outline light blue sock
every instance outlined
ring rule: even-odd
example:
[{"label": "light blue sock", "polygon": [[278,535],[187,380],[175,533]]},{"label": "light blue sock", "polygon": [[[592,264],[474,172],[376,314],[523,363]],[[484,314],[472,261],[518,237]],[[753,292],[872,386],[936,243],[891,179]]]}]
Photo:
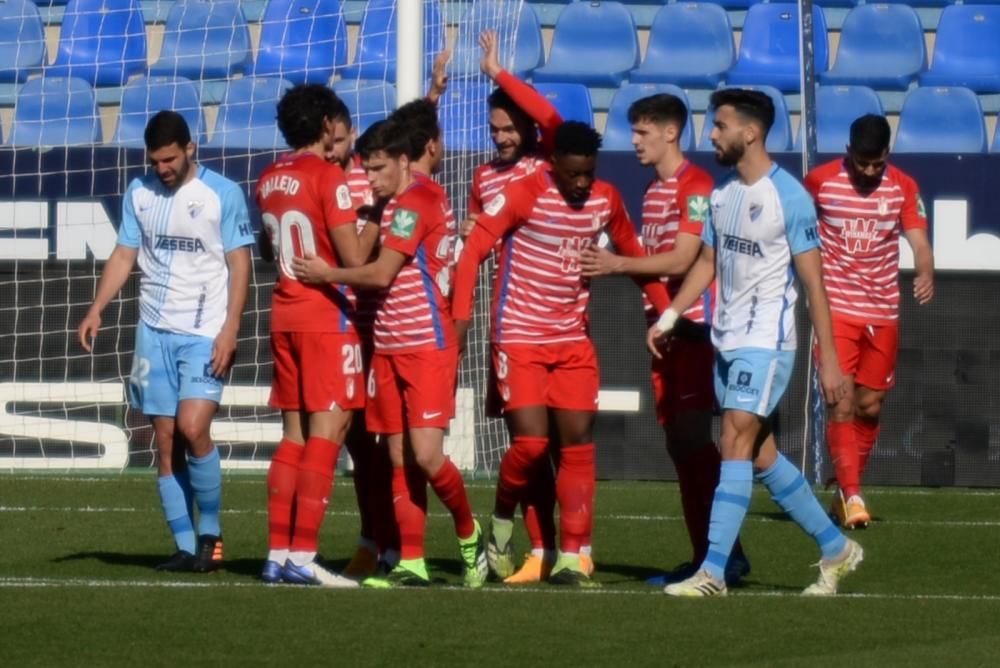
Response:
[{"label": "light blue sock", "polygon": [[182,471],[175,471],[173,475],[183,491],[188,512],[188,514],[192,519],[194,516],[194,498],[188,472],[186,469]]},{"label": "light blue sock", "polygon": [[775,502],[807,533],[814,538],[819,546],[824,558],[833,558],[840,555],[846,544],[846,538],[832,522],[817,500],[810,487],[798,469],[779,453],[776,461],[772,466],[758,474],[757,478],[766,486]]},{"label": "light blue sock", "polygon": [[701,569],[707,570],[716,580],[724,580],[725,567],[750,503],[753,479],[752,464],[748,461],[723,461],[721,465],[720,480],[715,492],[712,506],[709,533],[709,548]]},{"label": "light blue sock", "polygon": [[158,477],[158,486],[161,503],[168,526],[173,535],[178,550],[183,550],[193,554],[196,549],[196,541],[193,523],[182,486],[174,475]]},{"label": "light blue sock", "polygon": [[209,454],[200,458],[188,456],[188,468],[190,483],[199,512],[198,531],[199,535],[221,536],[219,515],[221,502],[221,488],[222,484],[220,458],[217,449],[213,448]]}]

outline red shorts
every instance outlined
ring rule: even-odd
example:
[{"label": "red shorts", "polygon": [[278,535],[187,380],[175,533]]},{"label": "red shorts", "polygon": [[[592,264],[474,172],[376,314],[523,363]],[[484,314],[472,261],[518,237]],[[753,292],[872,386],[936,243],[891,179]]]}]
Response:
[{"label": "red shorts", "polygon": [[375,351],[368,380],[368,404],[366,410],[366,424],[370,432],[381,434],[403,433],[406,429],[424,427],[447,428],[455,410],[455,391],[458,361],[457,347],[387,355]]},{"label": "red shorts", "polygon": [[598,406],[599,374],[596,353],[590,340],[553,344],[496,344],[492,345],[493,374],[503,413],[530,406],[544,406],[555,409],[583,411],[596,411]]},{"label": "red shorts", "polygon": [[833,332],[836,349],[842,372],[855,377],[855,383],[876,390],[889,390],[895,383],[895,372],[899,337],[897,324],[866,324],[841,318],[833,315]]},{"label": "red shorts", "polygon": [[684,412],[713,411],[716,406],[713,370],[715,351],[709,338],[693,339],[673,336],[668,338],[660,349],[663,359],[653,359],[651,373],[658,423],[662,425],[668,424]]},{"label": "red shorts", "polygon": [[362,409],[365,403],[363,358],[359,338],[353,333],[301,332],[271,332],[273,375],[269,405],[275,409],[314,412],[328,411],[338,407],[344,410]]}]

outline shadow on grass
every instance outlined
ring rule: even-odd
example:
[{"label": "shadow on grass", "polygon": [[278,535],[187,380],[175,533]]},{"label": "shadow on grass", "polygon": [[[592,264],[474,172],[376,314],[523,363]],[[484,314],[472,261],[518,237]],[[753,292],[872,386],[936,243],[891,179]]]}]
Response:
[{"label": "shadow on grass", "polygon": [[157,554],[133,554],[98,551],[90,551],[65,555],[52,560],[56,563],[79,561],[98,561],[113,566],[153,568],[167,560],[171,555]]}]

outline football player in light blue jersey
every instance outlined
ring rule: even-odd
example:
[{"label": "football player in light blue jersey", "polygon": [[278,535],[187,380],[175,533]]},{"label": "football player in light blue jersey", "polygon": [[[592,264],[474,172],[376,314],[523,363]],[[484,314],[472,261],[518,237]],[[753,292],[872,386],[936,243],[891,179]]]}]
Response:
[{"label": "football player in light blue jersey", "polygon": [[[158,456],[159,490],[164,513],[178,549],[158,570],[207,572],[218,568],[223,557],[219,512],[221,497],[220,457],[210,437],[210,425],[221,398],[223,380],[234,359],[239,325],[249,286],[250,246],[254,243],[245,196],[239,185],[193,162],[194,148],[187,123],[179,113],[163,110],[152,117],[144,132],[151,173],[132,181],[125,194],[117,245],[104,267],[93,304],[77,329],[80,343],[89,353],[101,325],[101,312],[124,285],[137,261],[141,271],[138,326],[128,392],[130,406],[145,413],[152,422]],[[197,533],[192,506],[198,507]]]},{"label": "football player in light blue jersey", "polygon": [[794,317],[796,275],[806,291],[811,319],[818,339],[820,376],[826,402],[834,405],[847,390],[834,347],[830,312],[822,280],[816,216],[810,196],[794,178],[772,162],[765,148],[765,139],[774,119],[774,106],[768,95],[752,90],[726,89],[713,93],[714,126],[711,137],[719,162],[736,169],[712,191],[710,219],[704,227],[702,250],[672,304],[649,331],[646,344],[657,357],[656,340],[671,330],[679,317],[716,279],[716,308],[712,324],[712,339],[716,348],[715,381],[717,399],[723,411],[720,444],[723,462],[712,508],[708,553],[698,572],[682,582],[666,586],[668,595],[697,597],[726,594],[724,569],[749,505],[754,477],[764,483],[776,503],[816,541],[822,553],[819,580],[802,592],[809,595],[835,595],[840,580],[862,561],[863,549],[840,533],[820,506],[804,477],[777,449],[769,420],[790,380],[796,345]]}]

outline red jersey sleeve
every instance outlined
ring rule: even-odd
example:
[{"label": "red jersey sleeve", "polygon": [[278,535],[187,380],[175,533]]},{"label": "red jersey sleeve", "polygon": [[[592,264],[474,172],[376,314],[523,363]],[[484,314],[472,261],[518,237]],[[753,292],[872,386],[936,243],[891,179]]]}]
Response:
[{"label": "red jersey sleeve", "polygon": [[399,196],[398,203],[388,228],[382,240],[382,245],[411,257],[416,255],[424,238],[436,227],[445,225],[444,216],[437,198],[425,187],[416,186]]},{"label": "red jersey sleeve", "polygon": [[323,170],[314,181],[315,186],[323,208],[326,226],[329,230],[348,224],[355,225],[357,217],[346,176],[339,165],[329,164],[327,169]]},{"label": "red jersey sleeve", "polygon": [[[615,248],[620,254],[635,257],[643,257],[645,253],[625,208],[621,197],[615,188],[609,186],[607,190],[611,208],[611,215],[607,229]],[[670,299],[665,287],[658,279],[633,276],[633,280],[643,291],[659,314],[664,311],[670,306]]]},{"label": "red jersey sleeve", "polygon": [[818,208],[818,197],[823,185],[827,180],[836,176],[840,171],[844,159],[835,159],[811,170],[805,177],[803,181],[803,185],[812,197]]},{"label": "red jersey sleeve", "polygon": [[892,168],[899,182],[904,198],[903,206],[900,212],[900,223],[903,230],[918,229],[926,230],[928,226],[926,209],[916,183],[910,176],[897,169]]},{"label": "red jersey sleeve", "polygon": [[481,188],[482,172],[485,165],[481,165],[474,170],[468,205],[468,214],[480,214],[482,211],[482,192]]},{"label": "red jersey sleeve", "polygon": [[496,84],[509,95],[516,105],[531,117],[538,124],[541,135],[541,146],[546,156],[550,155],[554,146],[555,131],[563,122],[561,115],[549,101],[535,89],[512,74],[505,70],[500,72],[496,78]]},{"label": "red jersey sleeve", "polygon": [[715,183],[708,173],[690,163],[678,184],[677,203],[680,213],[678,233],[687,233],[700,237],[705,223],[707,222],[710,210],[710,196]]}]

